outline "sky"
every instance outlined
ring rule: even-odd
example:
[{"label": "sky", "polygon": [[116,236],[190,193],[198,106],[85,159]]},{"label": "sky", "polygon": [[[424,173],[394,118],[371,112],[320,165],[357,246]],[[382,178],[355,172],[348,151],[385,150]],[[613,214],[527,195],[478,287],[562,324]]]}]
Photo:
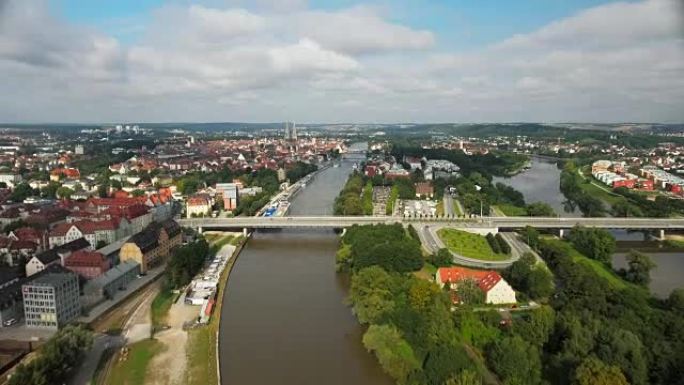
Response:
[{"label": "sky", "polygon": [[326,123],[475,122],[684,122],[684,0],[603,1],[599,0],[391,0],[366,2],[343,0],[209,0],[205,1],[115,0],[0,0],[0,122],[25,123],[48,122],[73,123],[125,122],[267,122],[288,121]]}]

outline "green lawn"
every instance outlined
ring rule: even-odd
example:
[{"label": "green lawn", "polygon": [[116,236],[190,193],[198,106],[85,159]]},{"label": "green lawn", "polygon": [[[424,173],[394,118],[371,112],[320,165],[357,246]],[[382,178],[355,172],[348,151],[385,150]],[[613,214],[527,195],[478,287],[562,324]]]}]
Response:
[{"label": "green lawn", "polygon": [[117,356],[107,379],[106,385],[145,385],[146,381],[147,368],[152,358],[163,350],[163,344],[154,339],[148,339],[136,343],[129,346],[129,352],[125,355],[126,359],[122,359],[121,353]]},{"label": "green lawn", "polygon": [[544,239],[544,241],[555,245],[566,250],[574,262],[590,267],[596,274],[606,280],[610,285],[616,289],[621,289],[626,288],[629,284],[617,275],[611,268],[596,260],[590,258],[582,254],[569,244],[567,242],[556,239]]},{"label": "green lawn", "polygon": [[515,205],[502,203],[503,204],[498,204],[494,207],[496,207],[506,216],[527,216],[527,211],[525,208],[516,206]]},{"label": "green lawn", "polygon": [[437,231],[440,238],[449,250],[460,255],[465,257],[487,261],[499,261],[508,259],[509,255],[494,253],[484,236],[453,229],[441,229]]}]

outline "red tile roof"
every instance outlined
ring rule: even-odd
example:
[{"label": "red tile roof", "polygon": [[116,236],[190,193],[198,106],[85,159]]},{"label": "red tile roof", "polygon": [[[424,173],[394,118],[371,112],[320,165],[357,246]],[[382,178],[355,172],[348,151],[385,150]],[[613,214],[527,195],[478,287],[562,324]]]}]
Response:
[{"label": "red tile roof", "polygon": [[474,279],[482,291],[487,292],[493,288],[503,278],[495,271],[476,270],[460,267],[451,267],[447,268],[441,268],[437,270],[440,277],[441,282],[457,283],[458,282],[465,279]]},{"label": "red tile roof", "polygon": [[103,265],[107,260],[103,254],[95,251],[79,250],[74,252],[66,258],[64,263],[65,267],[99,267]]}]

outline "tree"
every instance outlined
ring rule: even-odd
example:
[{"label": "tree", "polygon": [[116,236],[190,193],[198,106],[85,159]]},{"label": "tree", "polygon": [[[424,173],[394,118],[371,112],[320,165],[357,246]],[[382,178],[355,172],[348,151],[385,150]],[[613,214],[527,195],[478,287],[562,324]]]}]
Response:
[{"label": "tree", "polygon": [[575,226],[570,233],[569,239],[577,250],[589,257],[602,262],[606,264],[610,264],[610,259],[615,249],[615,239],[608,231],[598,228],[588,228],[580,226]]},{"label": "tree", "polygon": [[650,271],[657,266],[656,265],[649,256],[638,252],[634,250],[630,251],[626,257],[629,267],[624,274],[624,278],[629,281],[639,285],[646,286],[650,283]]},{"label": "tree", "polygon": [[502,253],[506,254],[510,254],[511,252],[511,248],[507,241],[506,241],[500,233],[497,233],[495,237],[496,242],[497,242]]},{"label": "tree", "polygon": [[528,343],[519,336],[505,337],[492,344],[487,351],[487,360],[488,364],[501,378],[505,384],[516,385],[535,385],[540,383],[541,379],[541,364],[539,352],[534,346]]},{"label": "tree", "polygon": [[547,343],[555,325],[555,311],[549,306],[542,306],[531,311],[522,319],[517,319],[513,325],[513,329],[515,333],[540,349]]},{"label": "tree", "polygon": [[541,217],[552,217],[556,215],[552,207],[548,204],[544,202],[536,202],[526,206],[528,216]]},{"label": "tree", "polygon": [[532,253],[524,253],[523,256],[512,264],[508,269],[504,271],[504,275],[513,288],[526,294],[533,299],[544,298],[549,296],[553,291],[553,278],[550,272],[542,265],[537,265],[537,259]]},{"label": "tree", "polygon": [[632,332],[607,325],[600,332],[597,338],[596,345],[596,353],[599,359],[610,365],[618,366],[625,374],[632,385],[644,385],[648,382],[646,357],[644,357],[643,346],[641,341],[637,335]]},{"label": "tree", "polygon": [[621,371],[619,367],[605,364],[604,362],[593,356],[592,357],[586,358],[576,370],[573,385],[629,385],[624,375]]},{"label": "tree", "polygon": [[538,247],[539,243],[539,233],[537,229],[533,227],[530,226],[526,226],[523,231],[521,235],[524,242],[525,241],[531,248],[535,249]]},{"label": "tree", "polygon": [[485,237],[489,245],[493,252],[497,254],[502,252],[499,242],[497,241],[495,237],[492,233],[488,233]]},{"label": "tree", "polygon": [[476,305],[483,304],[485,300],[485,294],[480,288],[476,281],[472,279],[464,279],[459,281],[457,286],[456,293],[458,297],[459,302],[464,304],[471,305]]},{"label": "tree", "polygon": [[67,187],[62,186],[57,189],[56,193],[57,197],[61,198],[62,199],[70,199],[71,196],[74,192],[75,191]]},{"label": "tree", "polygon": [[547,298],[552,294],[554,289],[553,278],[550,272],[541,266],[535,266],[527,277],[526,288],[526,292],[531,298],[536,299]]},{"label": "tree", "polygon": [[389,273],[377,266],[373,266],[361,270],[352,276],[349,297],[350,302],[352,303],[354,312],[361,323],[376,323],[380,321],[383,316],[394,308],[393,295],[391,290],[393,285],[393,280]]},{"label": "tree", "polygon": [[20,183],[15,186],[10,195],[9,199],[15,202],[21,202],[27,198],[34,195],[34,191],[28,183]]},{"label": "tree", "polygon": [[447,267],[452,265],[453,257],[451,253],[445,248],[440,248],[437,253],[430,256],[428,261],[433,265],[437,267]]},{"label": "tree", "polygon": [[9,385],[36,385],[59,384],[65,382],[70,372],[76,365],[84,352],[91,347],[93,339],[91,332],[79,326],[67,325],[53,336],[41,348],[36,358],[26,364],[20,364],[8,382]]},{"label": "tree", "polygon": [[412,348],[403,338],[400,332],[396,327],[388,325],[371,325],[363,336],[363,343],[367,350],[375,354],[384,370],[399,383],[405,383],[409,375],[414,371],[420,368],[420,363],[416,357]]},{"label": "tree", "polygon": [[55,198],[56,194],[57,191],[60,186],[60,184],[56,182],[49,182],[48,185],[44,186],[40,191],[41,192],[41,196],[45,198]]},{"label": "tree", "polygon": [[140,189],[136,189],[132,191],[131,194],[134,197],[140,197],[146,195],[145,191]]},{"label": "tree", "polygon": [[463,370],[455,376],[446,381],[445,385],[481,385],[482,381],[480,377],[476,372],[469,370]]},{"label": "tree", "polygon": [[668,298],[668,305],[672,310],[681,314],[684,314],[684,289],[680,288],[673,290]]},{"label": "tree", "polygon": [[614,217],[642,217],[643,213],[641,209],[637,206],[628,202],[627,200],[621,199],[612,205],[611,208]]}]

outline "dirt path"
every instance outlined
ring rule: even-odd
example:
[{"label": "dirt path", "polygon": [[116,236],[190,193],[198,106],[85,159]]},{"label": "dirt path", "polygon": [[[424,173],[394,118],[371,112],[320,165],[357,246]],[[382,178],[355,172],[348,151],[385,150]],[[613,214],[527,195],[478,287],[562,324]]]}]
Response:
[{"label": "dirt path", "polygon": [[158,355],[154,357],[150,364],[146,383],[156,385],[183,385],[186,381],[186,345],[188,337],[187,333],[183,328],[183,324],[196,318],[200,308],[197,306],[184,305],[184,298],[180,298],[177,302],[172,305],[169,311],[168,320],[169,329],[155,334],[155,338],[166,346],[164,351]]}]

